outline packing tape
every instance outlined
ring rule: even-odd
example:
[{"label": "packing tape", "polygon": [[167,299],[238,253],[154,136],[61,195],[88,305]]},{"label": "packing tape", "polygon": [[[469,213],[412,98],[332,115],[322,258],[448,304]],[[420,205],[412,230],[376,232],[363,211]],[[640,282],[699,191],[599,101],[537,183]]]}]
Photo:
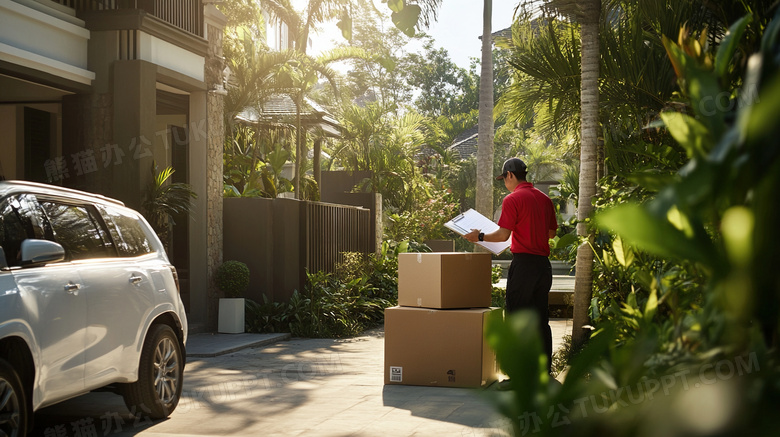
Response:
[{"label": "packing tape", "polygon": [[421,307],[422,305],[422,299],[418,297],[417,299],[417,303],[418,307]]},{"label": "packing tape", "polygon": [[423,254],[419,253],[417,255],[417,261],[418,263],[422,263],[422,255]]}]

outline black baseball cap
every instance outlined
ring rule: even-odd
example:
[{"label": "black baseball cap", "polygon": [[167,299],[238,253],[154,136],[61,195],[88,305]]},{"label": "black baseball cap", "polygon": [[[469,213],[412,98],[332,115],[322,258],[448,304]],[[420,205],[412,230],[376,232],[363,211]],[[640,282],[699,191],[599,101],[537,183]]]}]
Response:
[{"label": "black baseball cap", "polygon": [[525,163],[520,159],[515,157],[516,158],[511,158],[505,161],[502,168],[502,174],[496,177],[497,181],[498,180],[504,179],[508,172],[512,172],[522,174],[527,174],[527,167]]}]

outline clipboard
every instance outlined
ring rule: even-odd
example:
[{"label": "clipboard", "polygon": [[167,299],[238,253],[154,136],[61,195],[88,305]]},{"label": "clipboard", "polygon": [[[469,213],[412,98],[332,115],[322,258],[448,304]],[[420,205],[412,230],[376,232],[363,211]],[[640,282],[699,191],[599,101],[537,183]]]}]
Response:
[{"label": "clipboard", "polygon": [[[479,229],[485,233],[490,233],[500,228],[499,226],[491,220],[473,209],[469,210],[455,217],[451,220],[444,224],[444,226],[462,236],[468,233],[473,229]],[[511,238],[504,242],[479,242],[473,243],[483,247],[496,255],[501,253],[510,247],[511,243]]]}]

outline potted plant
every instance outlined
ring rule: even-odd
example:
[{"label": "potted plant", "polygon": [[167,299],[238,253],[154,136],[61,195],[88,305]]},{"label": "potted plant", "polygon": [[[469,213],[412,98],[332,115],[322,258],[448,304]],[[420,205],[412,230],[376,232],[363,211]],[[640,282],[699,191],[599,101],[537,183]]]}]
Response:
[{"label": "potted plant", "polygon": [[245,321],[245,300],[242,296],[248,287],[249,283],[250,275],[249,269],[245,263],[238,261],[230,260],[223,263],[217,270],[215,276],[215,282],[218,289],[223,293],[225,297],[219,299],[218,328],[218,332],[223,333],[243,333]]}]

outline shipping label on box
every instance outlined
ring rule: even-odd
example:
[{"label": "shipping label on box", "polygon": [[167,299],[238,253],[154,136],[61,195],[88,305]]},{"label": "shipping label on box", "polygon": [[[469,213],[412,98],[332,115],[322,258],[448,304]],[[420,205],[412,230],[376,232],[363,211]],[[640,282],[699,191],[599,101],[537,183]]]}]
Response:
[{"label": "shipping label on box", "polygon": [[490,308],[441,310],[409,307],[394,307],[385,309],[385,384],[396,384],[455,387],[481,387],[491,383],[497,379],[498,371],[494,352],[489,347],[484,337],[484,331],[488,317],[502,317],[503,311],[499,308]]},{"label": "shipping label on box", "polygon": [[442,309],[469,308],[488,308],[491,303],[492,281],[492,256],[488,253],[400,253],[398,260],[398,305],[403,306]]},{"label": "shipping label on box", "polygon": [[403,382],[403,367],[394,366],[390,366],[389,369],[389,374],[390,374],[389,378],[390,382],[394,382],[401,383]]}]

